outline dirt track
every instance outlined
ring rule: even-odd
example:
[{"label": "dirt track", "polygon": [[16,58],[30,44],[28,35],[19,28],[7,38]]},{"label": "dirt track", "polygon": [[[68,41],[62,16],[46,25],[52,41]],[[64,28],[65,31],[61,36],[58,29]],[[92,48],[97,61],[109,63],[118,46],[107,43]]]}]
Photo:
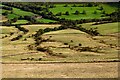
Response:
[{"label": "dirt track", "polygon": [[67,63],[55,64],[2,64],[3,70],[3,77],[12,78],[16,78],[14,77],[19,78],[114,78],[118,77],[118,63],[114,62],[114,63],[112,62],[110,63],[69,63],[65,64]]}]

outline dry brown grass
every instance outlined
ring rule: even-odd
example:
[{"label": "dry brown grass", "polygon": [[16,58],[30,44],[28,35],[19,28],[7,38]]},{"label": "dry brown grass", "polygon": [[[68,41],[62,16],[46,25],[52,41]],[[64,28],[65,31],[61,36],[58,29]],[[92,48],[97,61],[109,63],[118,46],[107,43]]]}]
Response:
[{"label": "dry brown grass", "polygon": [[3,70],[3,72],[2,73],[4,78],[117,78],[118,76],[118,63],[62,63],[60,64],[2,64]]}]

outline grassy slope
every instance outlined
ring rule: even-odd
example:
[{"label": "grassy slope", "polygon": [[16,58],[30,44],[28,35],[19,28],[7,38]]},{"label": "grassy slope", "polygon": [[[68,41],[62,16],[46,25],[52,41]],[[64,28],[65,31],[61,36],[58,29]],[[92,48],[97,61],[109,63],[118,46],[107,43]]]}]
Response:
[{"label": "grassy slope", "polygon": [[[21,34],[23,34],[23,33],[18,31],[18,29],[15,29],[17,28],[10,26],[12,27],[7,27],[3,26],[1,27],[2,31],[2,35],[1,33],[0,35],[3,36],[7,35],[7,37],[2,39],[0,37],[0,39],[2,42],[2,56],[6,56],[8,57],[3,57],[2,60],[5,61],[20,61],[21,59],[21,58],[36,57],[44,56],[46,54],[43,54],[43,53],[32,50],[33,51],[28,50],[27,46],[30,44],[34,43],[34,40],[31,38],[27,38],[27,41],[23,41],[24,38],[21,38],[20,40],[12,41],[9,40]],[[10,32],[14,32],[14,33],[11,37]],[[14,56],[9,56],[12,55]]]},{"label": "grassy slope", "polygon": [[2,34],[9,34],[11,32],[16,32],[17,29],[12,26],[8,27],[3,27],[1,26],[0,28],[2,31],[1,35]]},{"label": "grassy slope", "polygon": [[[52,38],[50,39],[58,41],[65,43],[68,43],[75,46],[78,46],[80,42],[82,45],[83,46],[89,46],[93,47],[97,45],[102,45],[96,42],[91,39],[90,35],[87,34],[78,30],[71,29],[68,29],[64,30],[56,31],[45,33],[44,36],[52,36]],[[70,41],[73,40],[73,42]]]},{"label": "grassy slope", "polygon": [[46,25],[25,25],[21,26],[29,30],[30,33],[34,33],[34,32],[39,30],[39,29],[52,28],[60,26],[61,25],[50,25],[44,24]]},{"label": "grassy slope", "polygon": [[118,23],[116,22],[114,23],[110,23],[98,25],[91,25],[90,23],[82,24],[82,26],[88,29],[92,28],[96,28],[97,27],[98,28],[98,32],[100,32],[100,34],[104,34],[102,35],[113,33],[119,32],[118,25]]},{"label": "grassy slope", "polygon": [[[102,53],[92,52],[88,52],[90,51],[84,52],[84,51],[82,52],[71,50],[68,48],[61,48],[57,47],[53,48],[49,48],[54,52],[55,55],[59,55],[56,53],[63,53],[60,55],[65,56],[68,58],[60,59],[56,59],[56,60],[60,61],[58,60],[63,61],[84,61],[82,62],[86,61],[99,60],[108,60],[117,59],[117,50],[109,47],[108,45],[101,43],[99,43],[99,40],[101,39],[95,40],[94,40],[87,34],[83,32],[76,30],[68,29],[66,30],[56,31],[45,33],[43,36],[43,38],[49,38],[49,36],[53,36],[49,39],[52,40],[54,40],[58,42],[64,43],[68,43],[70,45],[74,46],[78,46],[80,42],[82,44],[82,48],[84,46],[89,47],[87,46],[92,47],[101,47],[99,46],[103,47],[102,50],[99,50],[103,52]],[[115,40],[115,38],[112,38],[108,36],[109,37],[104,37],[104,39],[106,39],[111,38],[111,42],[113,40]],[[49,44],[47,43],[46,42],[46,46],[50,45],[50,42]],[[73,40],[73,42],[70,41]],[[110,42],[110,40],[107,41]],[[45,43],[43,44],[44,46],[45,44]],[[55,60],[55,59],[51,59],[54,60]],[[52,43],[53,44],[52,42],[51,45]]]},{"label": "grassy slope", "polygon": [[[50,32],[43,34],[43,38],[49,38],[49,36],[52,36],[51,39],[56,41],[58,42],[46,42],[41,44],[41,45],[46,46],[54,46],[53,48],[49,48],[54,52],[54,54],[58,56],[54,57],[56,56],[46,57],[45,57],[41,60],[46,61],[80,61],[82,62],[96,60],[116,60],[117,58],[117,50],[114,48],[112,48],[108,47],[108,45],[101,43],[99,43],[98,39],[99,40],[103,38],[97,38],[98,40],[93,40],[90,35],[87,34],[83,32],[77,30],[69,29],[65,29],[67,30],[56,31]],[[22,39],[16,41],[10,42],[9,39],[19,34],[24,34],[22,33],[16,33],[12,36],[2,39],[3,41],[3,55],[8,55],[15,54],[15,56],[4,57],[3,60],[4,61],[20,61],[21,58],[25,58],[32,57],[37,59],[38,58],[45,56],[48,56],[44,53],[38,52],[39,51],[31,50],[31,51],[27,49],[27,46],[34,43],[34,41],[31,36],[29,39],[26,35],[30,35],[39,29],[42,28],[42,29],[48,27],[57,27],[57,25],[29,25],[23,26],[31,31],[29,33],[24,35]],[[62,46],[65,46],[64,43],[67,43],[73,46],[78,46],[79,42],[80,44],[81,42],[82,46],[96,47],[100,46],[104,47],[103,50],[104,51],[103,53],[89,52],[81,52],[69,49],[70,48],[62,48]],[[59,53],[63,53],[61,55],[64,56],[66,56],[66,58],[61,58],[59,57],[60,55]],[[104,41],[105,40],[109,38],[110,39],[110,37],[104,37]],[[116,38],[111,38],[111,40],[108,40],[108,42],[109,42]],[[27,41],[23,41],[23,39],[26,37]],[[3,31],[7,34],[7,32]],[[73,40],[73,42],[70,41]],[[32,52],[34,53],[31,53]],[[17,55],[18,54],[20,55]]]}]

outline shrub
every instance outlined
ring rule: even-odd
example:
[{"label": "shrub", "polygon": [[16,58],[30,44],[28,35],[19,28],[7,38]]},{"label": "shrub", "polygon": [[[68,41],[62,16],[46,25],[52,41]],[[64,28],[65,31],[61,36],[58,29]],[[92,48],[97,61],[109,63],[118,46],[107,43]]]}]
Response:
[{"label": "shrub", "polygon": [[86,12],[87,11],[83,10],[82,14],[86,14]]},{"label": "shrub", "polygon": [[77,7],[75,4],[71,7]]},{"label": "shrub", "polygon": [[103,10],[103,7],[101,6],[97,9],[99,10]]},{"label": "shrub", "polygon": [[66,10],[65,15],[69,15],[69,12],[67,11]]},{"label": "shrub", "polygon": [[23,35],[19,35],[16,37],[11,39],[11,41],[19,40],[22,36]]},{"label": "shrub", "polygon": [[25,37],[24,41],[28,40],[26,39]]},{"label": "shrub", "polygon": [[64,45],[68,45],[68,43],[64,43]]},{"label": "shrub", "polygon": [[73,42],[73,40],[70,41]]},{"label": "shrub", "polygon": [[68,7],[68,4],[65,4],[64,7]]},{"label": "shrub", "polygon": [[105,14],[107,12],[103,11],[102,10],[101,14]]},{"label": "shrub", "polygon": [[55,15],[57,16],[61,16],[63,14],[60,12]]},{"label": "shrub", "polygon": [[46,49],[41,47],[37,47],[37,50],[40,51],[44,52],[48,50]]},{"label": "shrub", "polygon": [[82,46],[81,42],[80,44],[79,42],[79,46]]},{"label": "shrub", "polygon": [[77,9],[74,14],[76,15],[80,14],[80,13]]},{"label": "shrub", "polygon": [[12,36],[14,33],[15,32],[11,32],[10,35]]},{"label": "shrub", "polygon": [[97,14],[97,11],[94,11],[93,14]]}]

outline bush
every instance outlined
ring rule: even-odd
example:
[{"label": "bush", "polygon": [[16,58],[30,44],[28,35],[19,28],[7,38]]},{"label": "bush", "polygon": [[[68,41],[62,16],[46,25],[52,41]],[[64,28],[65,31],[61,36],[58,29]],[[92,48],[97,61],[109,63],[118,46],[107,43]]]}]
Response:
[{"label": "bush", "polygon": [[37,50],[40,51],[44,52],[48,50],[46,49],[41,47],[37,47]]},{"label": "bush", "polygon": [[89,47],[82,47],[81,51],[91,51],[91,48]]},{"label": "bush", "polygon": [[77,7],[75,4],[71,7]]},{"label": "bush", "polygon": [[61,16],[63,14],[60,12],[55,15],[57,16]]},{"label": "bush", "polygon": [[10,35],[12,36],[14,33],[15,32],[11,32]]},{"label": "bush", "polygon": [[68,45],[68,43],[64,43],[64,45]]},{"label": "bush", "polygon": [[73,40],[70,41],[73,42]]},{"label": "bush", "polygon": [[97,14],[97,11],[94,11],[93,14]]},{"label": "bush", "polygon": [[22,36],[23,35],[19,35],[16,37],[11,39],[11,41],[19,40]]},{"label": "bush", "polygon": [[87,11],[83,10],[82,14],[86,14],[86,12]]},{"label": "bush", "polygon": [[80,14],[80,13],[77,9],[74,14],[76,15]]},{"label": "bush", "polygon": [[65,15],[69,15],[69,12],[67,11],[66,10]]},{"label": "bush", "polygon": [[65,3],[64,7],[68,7],[67,3],[66,5]]},{"label": "bush", "polygon": [[24,41],[28,40],[26,39],[25,37]]},{"label": "bush", "polygon": [[80,44],[79,42],[79,46],[82,46],[81,42]]}]

